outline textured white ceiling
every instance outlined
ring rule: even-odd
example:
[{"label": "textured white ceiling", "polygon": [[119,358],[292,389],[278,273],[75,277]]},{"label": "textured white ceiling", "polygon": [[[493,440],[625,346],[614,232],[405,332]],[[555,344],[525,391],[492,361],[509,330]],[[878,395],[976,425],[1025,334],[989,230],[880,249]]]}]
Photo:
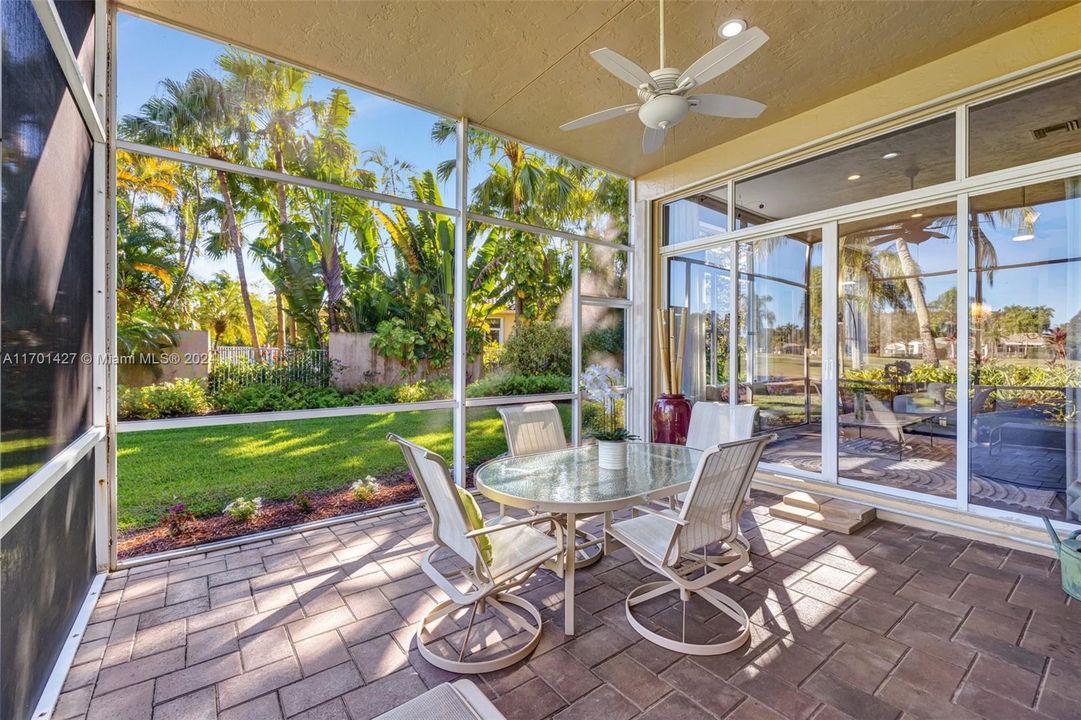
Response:
[{"label": "textured white ceiling", "polygon": [[607,45],[653,71],[658,62],[657,3],[641,1],[429,1],[363,2],[340,0],[123,0],[122,7],[264,53],[451,116],[465,116],[491,129],[634,177],[961,49],[1072,4],[1069,0],[994,1],[990,0],[879,0],[872,2],[667,1],[666,6],[667,64],[684,68],[719,41],[715,29],[727,18],[739,17],[764,29],[772,40],[734,70],[703,87],[703,91],[742,95],[767,103],[769,109],[757,120],[731,120],[693,116],[676,127],[662,151],[644,157],[641,150],[641,125],[633,115],[565,134],[557,126],[578,116],[635,100],[633,89],[608,74],[588,57],[591,50]]}]

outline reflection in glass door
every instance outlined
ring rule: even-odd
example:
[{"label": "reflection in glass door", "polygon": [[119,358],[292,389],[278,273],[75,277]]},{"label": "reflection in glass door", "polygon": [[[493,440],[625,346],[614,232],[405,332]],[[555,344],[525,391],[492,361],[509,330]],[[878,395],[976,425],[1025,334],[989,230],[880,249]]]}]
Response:
[{"label": "reflection in glass door", "polygon": [[692,402],[700,400],[728,402],[729,396],[729,357],[730,279],[733,247],[729,245],[718,248],[671,257],[668,262],[668,306],[674,308],[687,308],[688,318],[682,391]]},{"label": "reflection in glass door", "polygon": [[1081,369],[1081,177],[1074,177],[970,198],[970,224],[974,251],[970,256],[970,327],[972,392],[969,445],[969,504],[1075,522],[1081,518],[1081,474],[1078,469],[1079,438],[1077,406]]},{"label": "reflection in glass door", "polygon": [[822,473],[821,423],[822,419],[821,352],[822,346],[822,232],[817,229],[806,232],[739,243],[739,331],[737,349],[739,356],[739,403],[758,405],[757,432],[777,432],[779,439],[767,448],[763,460],[811,473]]},{"label": "reflection in glass door", "polygon": [[956,213],[953,202],[847,223],[840,225],[837,260],[838,302],[838,473],[841,478],[869,482],[891,488],[954,498],[956,487],[957,354]]}]

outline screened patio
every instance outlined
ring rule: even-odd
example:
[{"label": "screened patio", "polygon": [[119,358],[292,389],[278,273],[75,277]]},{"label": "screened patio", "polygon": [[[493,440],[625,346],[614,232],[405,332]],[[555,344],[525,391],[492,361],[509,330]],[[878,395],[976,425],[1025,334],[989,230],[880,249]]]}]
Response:
[{"label": "screened patio", "polygon": [[[1078,2],[715,3],[630,1],[398,3],[184,0],[8,0],[2,3],[4,161],[0,474],[0,718],[15,720],[554,718],[742,719],[1075,718],[1081,702],[1081,588],[1071,586],[1069,538],[1081,528],[1081,53]],[[823,511],[797,523],[770,511],[790,499]],[[829,502],[870,521],[843,533]]]}]

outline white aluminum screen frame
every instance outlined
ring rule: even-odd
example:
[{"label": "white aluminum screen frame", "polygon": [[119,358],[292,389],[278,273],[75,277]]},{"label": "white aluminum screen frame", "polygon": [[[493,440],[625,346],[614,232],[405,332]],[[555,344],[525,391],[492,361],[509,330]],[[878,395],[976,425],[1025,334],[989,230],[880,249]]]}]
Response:
[{"label": "white aluminum screen frame", "polygon": [[[586,304],[620,308],[626,311],[625,359],[628,372],[640,373],[648,364],[633,359],[631,339],[640,336],[634,327],[639,308],[649,300],[638,300],[633,289],[648,285],[649,267],[642,268],[646,248],[633,240],[641,225],[635,222],[633,183],[628,180],[628,221],[630,236],[627,243],[610,242],[558,228],[544,227],[469,211],[469,170],[468,135],[471,124],[467,117],[457,119],[455,188],[456,208],[434,205],[406,198],[349,187],[117,139],[116,128],[116,7],[109,9],[108,47],[110,76],[107,97],[103,99],[109,120],[107,136],[111,147],[153,157],[212,168],[238,174],[345,194],[376,202],[447,215],[456,219],[453,326],[452,395],[449,400],[374,406],[358,406],[297,411],[116,422],[116,376],[111,364],[105,368],[105,388],[110,398],[108,412],[110,432],[106,459],[108,478],[103,524],[109,529],[109,567],[119,567],[116,555],[116,432],[134,432],[159,429],[365,415],[418,410],[453,410],[453,456],[451,463],[456,484],[466,484],[467,409],[539,401],[572,402],[572,435],[575,442],[581,441],[581,305]],[[467,227],[471,223],[502,227],[567,240],[572,253],[572,364],[571,391],[528,396],[467,397],[465,377],[468,364],[466,338],[466,265]],[[580,251],[584,243],[628,252],[626,298],[582,298],[580,288]],[[104,276],[106,304],[111,308],[110,320],[111,342],[107,342],[106,355],[115,355],[115,242],[111,242]],[[108,153],[111,209],[107,226],[107,236],[115,239],[115,153]],[[626,388],[628,425],[641,427],[642,410],[633,401],[644,394],[632,392],[630,382]],[[383,97],[379,92],[342,81],[349,86]]]}]

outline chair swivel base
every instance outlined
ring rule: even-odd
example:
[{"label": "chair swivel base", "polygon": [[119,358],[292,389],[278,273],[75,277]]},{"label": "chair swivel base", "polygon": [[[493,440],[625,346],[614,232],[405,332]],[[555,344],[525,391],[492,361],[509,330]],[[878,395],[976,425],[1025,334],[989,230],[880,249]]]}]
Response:
[{"label": "chair swivel base", "polygon": [[[575,571],[592,566],[601,560],[603,556],[603,538],[579,529],[575,531],[576,541],[576,550]],[[562,559],[555,559],[544,562],[544,567],[554,572],[558,575],[562,575],[563,565]]]},{"label": "chair swivel base", "polygon": [[626,600],[626,616],[629,623],[642,637],[659,646],[672,651],[697,656],[719,655],[735,651],[748,641],[750,634],[750,625],[748,616],[745,610],[729,597],[711,588],[702,588],[693,592],[709,602],[738,623],[740,627],[734,638],[721,643],[693,643],[675,639],[664,636],[648,628],[636,618],[632,610],[634,606],[673,591],[679,591],[679,586],[669,580],[644,584],[630,591]]},{"label": "chair swivel base", "polygon": [[[458,661],[433,652],[424,640],[430,623],[460,609],[471,607],[446,600],[436,605],[419,621],[415,636],[418,653],[432,665],[446,671],[462,674],[475,674],[497,671],[519,662],[531,654],[539,642],[542,629],[542,619],[540,613],[531,603],[517,596],[502,593],[486,598],[483,602],[490,606],[514,628],[529,634],[529,639],[522,646],[493,658],[477,661],[464,660],[468,644],[468,631],[462,642],[464,647]],[[504,604],[514,606],[526,612],[533,621],[532,625],[519,615],[506,608]]]}]

